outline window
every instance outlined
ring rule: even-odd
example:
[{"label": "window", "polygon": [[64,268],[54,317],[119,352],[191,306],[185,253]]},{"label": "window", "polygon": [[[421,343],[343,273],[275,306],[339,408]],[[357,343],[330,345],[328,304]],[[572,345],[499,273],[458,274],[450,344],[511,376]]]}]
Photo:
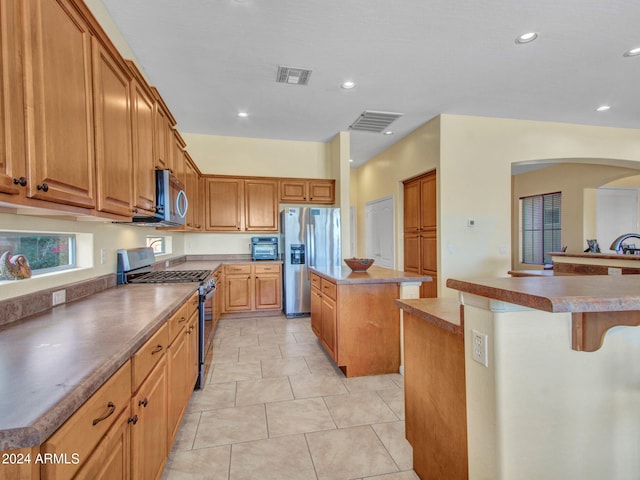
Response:
[{"label": "window", "polygon": [[551,262],[551,258],[547,253],[561,251],[561,192],[552,193],[521,198],[522,210],[522,262],[529,264],[542,264]]},{"label": "window", "polygon": [[152,247],[155,255],[158,255],[168,253],[166,247],[165,237],[160,237],[150,236],[146,238],[146,247]]},{"label": "window", "polygon": [[26,232],[0,232],[0,255],[9,251],[11,255],[24,255],[27,259],[33,275],[74,268],[76,264],[75,252],[76,246],[76,237],[72,234],[57,234]]}]

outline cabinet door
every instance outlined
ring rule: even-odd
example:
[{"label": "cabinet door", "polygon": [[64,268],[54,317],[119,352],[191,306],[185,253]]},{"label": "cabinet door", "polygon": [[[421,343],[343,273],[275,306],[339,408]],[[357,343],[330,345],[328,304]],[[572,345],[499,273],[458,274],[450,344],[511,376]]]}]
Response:
[{"label": "cabinet door", "polygon": [[24,97],[22,93],[24,88],[23,80],[24,70],[22,60],[24,53],[22,38],[24,34],[20,19],[22,3],[11,0],[0,0],[0,176],[0,192],[15,195],[25,191],[27,179],[24,120]]},{"label": "cabinet door", "polygon": [[311,290],[310,302],[311,318],[311,327],[317,337],[320,339],[322,338],[322,296],[319,289],[313,288]]},{"label": "cabinet door", "polygon": [[155,127],[155,169],[167,169],[172,170],[173,166],[171,160],[173,152],[173,144],[172,125],[170,117],[163,104],[156,89],[152,89],[156,98],[154,107]]},{"label": "cabinet door", "polygon": [[131,449],[132,477],[136,479],[156,479],[161,476],[168,452],[167,433],[167,395],[166,354],[158,363],[138,391],[132,398],[132,409],[133,417],[138,419],[131,429]]},{"label": "cabinet door", "polygon": [[337,357],[336,346],[337,314],[336,302],[323,293],[321,302],[322,334],[322,340],[324,345],[328,352],[335,361]]},{"label": "cabinet door", "polygon": [[130,476],[131,465],[130,460],[130,427],[129,423],[130,415],[130,405],[121,413],[109,431],[101,441],[89,458],[81,461],[82,467],[73,480],[99,480],[103,479],[107,480],[111,479],[128,480]]},{"label": "cabinet door", "polygon": [[307,183],[305,180],[285,179],[280,179],[280,201],[284,203],[290,202],[293,203],[301,203],[307,201]]},{"label": "cabinet door", "polygon": [[187,213],[186,225],[192,229],[200,229],[199,213],[200,201],[199,197],[200,193],[199,184],[200,186],[197,170],[186,152],[184,152],[185,156],[185,176],[186,182],[185,184],[187,196],[189,200],[189,207]]},{"label": "cabinet door", "polygon": [[188,350],[189,354],[186,376],[187,380],[185,396],[185,405],[187,404],[194,389],[198,374],[199,365],[198,348],[199,328],[198,313],[196,310],[191,318],[188,329],[188,340],[189,346]]},{"label": "cabinet door", "polygon": [[95,37],[93,43],[93,77],[94,97],[97,195],[98,210],[127,217],[132,216],[132,150],[130,96],[130,85],[131,79],[124,65],[112,57]]},{"label": "cabinet door", "polygon": [[30,27],[31,51],[26,52],[28,71],[27,78],[26,107],[30,146],[28,195],[38,199],[90,208],[95,207],[95,188],[94,133],[91,70],[91,35],[88,25],[69,0],[43,0],[36,2],[24,2]]},{"label": "cabinet door", "polygon": [[404,271],[407,272],[420,273],[420,252],[421,238],[419,234],[404,234]]},{"label": "cabinet door", "polygon": [[437,224],[436,211],[436,177],[435,172],[427,175],[420,183],[420,226],[422,230],[436,228]]},{"label": "cabinet door", "polygon": [[[133,165],[134,171],[134,182],[133,203],[135,208],[141,213],[154,213],[155,205],[155,188],[154,127],[154,102],[151,92],[147,89],[143,79],[137,77],[131,83]],[[129,63],[130,68],[135,68],[132,63]]]},{"label": "cabinet door", "polygon": [[207,178],[206,182],[205,209],[206,213],[205,218],[205,229],[209,231],[239,231],[243,229],[244,223],[243,219],[244,207],[244,181],[240,179],[226,178]]},{"label": "cabinet door", "polygon": [[255,275],[255,310],[280,310],[282,307],[282,284],[281,275],[277,274],[271,274],[264,273]]},{"label": "cabinet door", "polygon": [[278,219],[279,215],[278,208],[278,182],[275,180],[248,180],[244,180],[245,200],[245,231],[278,232]]},{"label": "cabinet door", "polygon": [[310,202],[318,204],[333,204],[335,201],[335,182],[332,180],[310,180],[308,183],[308,193]]},{"label": "cabinet door", "polygon": [[224,287],[225,305],[225,312],[250,311],[252,310],[252,279],[251,275],[246,275],[225,275]]},{"label": "cabinet door", "polygon": [[420,229],[420,182],[417,180],[411,181],[404,184],[404,232],[409,233],[417,233]]},{"label": "cabinet door", "polygon": [[421,270],[427,270],[432,272],[437,271],[437,244],[436,231],[428,232],[420,235],[420,248]]},{"label": "cabinet door", "polygon": [[168,388],[167,397],[168,407],[168,427],[167,431],[168,445],[172,445],[178,430],[182,416],[186,406],[185,392],[187,388],[187,377],[189,361],[189,342],[188,327],[184,326],[168,349],[167,375],[168,379]]}]

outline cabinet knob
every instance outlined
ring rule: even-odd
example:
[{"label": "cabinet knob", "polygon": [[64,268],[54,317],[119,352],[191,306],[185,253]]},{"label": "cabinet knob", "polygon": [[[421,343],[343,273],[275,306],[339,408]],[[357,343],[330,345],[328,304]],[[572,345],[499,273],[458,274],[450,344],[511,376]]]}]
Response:
[{"label": "cabinet knob", "polygon": [[43,183],[39,185],[37,185],[37,190],[42,190],[43,192],[47,192],[49,188],[48,184],[47,183]]},{"label": "cabinet knob", "polygon": [[27,185],[27,179],[24,177],[20,177],[18,178],[14,178],[13,180],[13,184],[23,186],[23,187]]},{"label": "cabinet knob", "polygon": [[148,400],[149,399],[145,398],[137,403],[139,404],[137,405],[145,407],[148,405]]},{"label": "cabinet knob", "polygon": [[131,423],[135,425],[138,421],[138,417],[137,414],[128,419],[127,423]]},{"label": "cabinet knob", "polygon": [[152,355],[158,353],[163,350],[163,346],[161,345],[157,345],[151,352]]}]

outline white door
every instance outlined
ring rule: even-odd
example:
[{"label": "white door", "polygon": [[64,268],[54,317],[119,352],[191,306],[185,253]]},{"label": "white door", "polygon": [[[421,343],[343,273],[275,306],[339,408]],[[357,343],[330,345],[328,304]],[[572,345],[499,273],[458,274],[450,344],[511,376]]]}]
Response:
[{"label": "white door", "polygon": [[374,258],[376,265],[392,269],[395,268],[394,230],[394,205],[393,196],[389,196],[373,201],[367,203],[365,207],[366,254],[367,258]]},{"label": "white door", "polygon": [[[598,242],[602,253],[613,254],[609,247],[618,236],[628,233],[640,233],[638,230],[638,190],[630,188],[598,188],[596,192],[596,233]],[[631,238],[624,243],[631,244],[635,244],[636,248],[640,247],[640,239]]]}]

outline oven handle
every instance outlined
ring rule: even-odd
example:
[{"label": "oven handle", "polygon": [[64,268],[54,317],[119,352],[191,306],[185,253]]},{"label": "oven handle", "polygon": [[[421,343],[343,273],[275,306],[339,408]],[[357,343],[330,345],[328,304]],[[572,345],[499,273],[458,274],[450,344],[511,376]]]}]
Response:
[{"label": "oven handle", "polygon": [[208,300],[208,299],[212,298],[215,293],[216,289],[215,285],[214,287],[209,290],[206,294],[202,295],[200,295],[200,301]]}]

